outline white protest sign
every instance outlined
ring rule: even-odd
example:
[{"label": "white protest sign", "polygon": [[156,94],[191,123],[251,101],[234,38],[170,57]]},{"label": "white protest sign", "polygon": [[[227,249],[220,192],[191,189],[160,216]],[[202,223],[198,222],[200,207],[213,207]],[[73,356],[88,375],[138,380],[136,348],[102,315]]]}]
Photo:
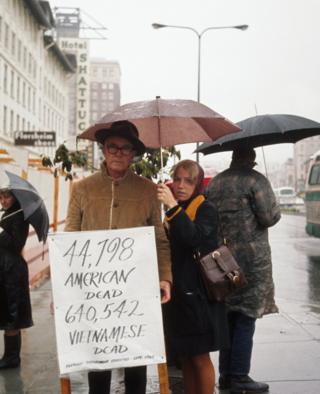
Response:
[{"label": "white protest sign", "polygon": [[154,227],[140,227],[128,229],[99,231],[63,232],[49,234],[49,249],[59,366],[61,375],[77,371],[99,369],[108,369],[161,363],[165,362],[165,353],[157,262]]}]

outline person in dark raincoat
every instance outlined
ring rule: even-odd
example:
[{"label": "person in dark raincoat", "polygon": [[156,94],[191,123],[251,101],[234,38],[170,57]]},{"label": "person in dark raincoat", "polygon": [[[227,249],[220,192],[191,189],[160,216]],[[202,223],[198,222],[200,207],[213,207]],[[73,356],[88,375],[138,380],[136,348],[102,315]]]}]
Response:
[{"label": "person in dark raincoat", "polygon": [[202,281],[198,263],[193,256],[196,252],[205,255],[213,250],[218,246],[217,233],[218,226],[216,210],[212,204],[203,197],[203,170],[195,161],[185,160],[178,163],[173,174],[172,192],[165,184],[158,185],[158,198],[167,207],[165,225],[168,229],[168,236],[171,248],[173,281],[172,300],[164,306],[165,334],[166,338],[168,359],[177,360],[181,363],[185,393],[190,394],[212,394],[215,386],[215,373],[209,353],[229,346],[225,303],[209,302]]},{"label": "person in dark raincoat", "polygon": [[217,175],[208,185],[207,194],[208,200],[214,203],[218,210],[220,225],[220,244],[225,239],[228,246],[245,274],[248,284],[237,291],[227,299],[228,315],[231,343],[231,348],[226,351],[221,351],[219,357],[219,369],[220,375],[219,384],[221,389],[231,388],[230,394],[247,393],[260,393],[268,391],[268,384],[256,382],[249,377],[250,366],[256,319],[268,314],[278,312],[274,297],[274,284],[272,274],[271,252],[268,237],[268,227],[275,225],[280,220],[280,210],[271,186],[266,177],[253,169],[255,162],[255,152],[253,148],[244,147],[234,150],[230,168]]},{"label": "person in dark raincoat", "polygon": [[21,254],[23,248],[27,240],[29,229],[29,224],[24,220],[23,211],[16,213],[15,212],[20,210],[20,206],[18,202],[10,191],[6,189],[0,189],[0,202],[4,213],[1,218],[0,222],[0,226],[2,230],[0,234],[0,329],[4,331],[4,354],[0,362],[0,369],[13,368],[20,366],[21,332],[19,330],[33,326],[29,289],[28,272],[27,265]]}]

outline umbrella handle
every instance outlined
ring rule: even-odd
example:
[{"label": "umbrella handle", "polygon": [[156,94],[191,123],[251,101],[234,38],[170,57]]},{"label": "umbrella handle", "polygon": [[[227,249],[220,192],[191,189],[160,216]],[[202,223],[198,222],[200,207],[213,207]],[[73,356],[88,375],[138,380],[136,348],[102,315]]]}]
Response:
[{"label": "umbrella handle", "polygon": [[24,209],[20,209],[16,211],[11,213],[11,214],[8,215],[3,218],[2,218],[0,222],[1,222],[17,214],[18,213],[22,212],[23,210]]}]

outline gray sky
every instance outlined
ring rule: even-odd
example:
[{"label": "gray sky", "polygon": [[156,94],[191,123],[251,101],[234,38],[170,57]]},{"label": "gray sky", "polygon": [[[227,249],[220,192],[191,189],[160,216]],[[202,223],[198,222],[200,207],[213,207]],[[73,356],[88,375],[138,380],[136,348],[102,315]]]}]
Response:
[{"label": "gray sky", "polygon": [[[176,25],[190,26],[200,31],[209,26],[221,26],[247,24],[251,27],[246,31],[228,29],[207,31],[202,38],[201,98],[202,102],[235,122],[256,114],[255,106],[259,114],[270,113],[284,113],[300,115],[320,121],[320,58],[319,54],[320,42],[320,0],[118,0],[49,0],[52,6],[74,6],[82,9],[108,28],[107,41],[91,41],[91,55],[119,61],[122,72],[122,104],[132,101],[153,99],[158,95],[166,99],[180,98],[197,100],[197,36],[190,31],[170,28],[155,30],[150,26],[154,22]],[[286,144],[264,148],[267,161],[283,161],[292,154],[292,145]],[[231,154],[208,155],[200,162],[216,164]],[[186,158],[191,153],[194,146],[183,146],[182,152]],[[261,156],[258,152],[258,161]]]}]

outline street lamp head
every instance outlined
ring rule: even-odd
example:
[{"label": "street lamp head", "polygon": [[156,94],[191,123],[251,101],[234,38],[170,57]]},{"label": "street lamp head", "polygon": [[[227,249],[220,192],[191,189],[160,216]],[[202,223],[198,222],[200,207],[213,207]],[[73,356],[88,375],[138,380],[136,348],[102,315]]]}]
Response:
[{"label": "street lamp head", "polygon": [[158,29],[163,28],[168,26],[166,25],[157,23],[153,23],[152,26],[154,29]]},{"label": "street lamp head", "polygon": [[240,30],[244,30],[243,31],[248,29],[249,26],[247,25],[237,25],[233,27]]}]

